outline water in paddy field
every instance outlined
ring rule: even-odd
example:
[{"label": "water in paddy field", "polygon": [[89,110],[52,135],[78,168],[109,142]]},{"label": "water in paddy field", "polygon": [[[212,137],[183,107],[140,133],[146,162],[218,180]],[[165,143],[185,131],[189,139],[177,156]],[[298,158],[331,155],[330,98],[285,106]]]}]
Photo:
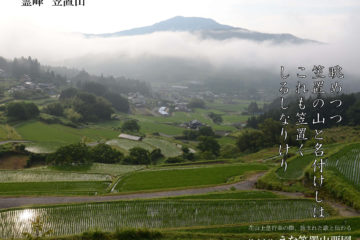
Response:
[{"label": "water in paddy field", "polygon": [[52,153],[54,150],[47,147],[36,145],[29,145],[27,146],[26,146],[25,150],[26,150],[33,153]]},{"label": "water in paddy field", "polygon": [[308,200],[252,200],[248,201],[234,200],[217,201],[175,200],[148,200],[144,201],[126,201],[58,206],[45,208],[41,208],[10,210],[0,212],[0,238],[17,238],[22,237],[22,233],[27,232],[31,232],[31,221],[35,220],[37,216],[40,216],[40,220],[44,222],[44,230],[52,230],[54,236],[76,234],[92,229],[97,228],[106,231],[114,231],[118,228],[124,227],[141,228],[167,228],[174,227],[214,225],[283,220],[289,220],[311,218],[313,213],[314,201]]}]

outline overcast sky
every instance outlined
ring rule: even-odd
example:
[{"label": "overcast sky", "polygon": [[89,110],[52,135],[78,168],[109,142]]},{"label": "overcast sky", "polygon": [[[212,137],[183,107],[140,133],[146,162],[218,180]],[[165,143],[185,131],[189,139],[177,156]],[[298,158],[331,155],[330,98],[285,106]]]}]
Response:
[{"label": "overcast sky", "polygon": [[[61,64],[63,60],[94,54],[118,54],[122,56],[141,57],[145,54],[188,57],[205,59],[217,66],[231,63],[236,66],[238,64],[256,64],[269,65],[274,68],[283,62],[302,63],[342,64],[360,75],[359,65],[360,19],[360,0],[354,0],[86,0],[85,6],[71,7],[53,7],[53,0],[44,0],[43,6],[22,7],[22,0],[0,0],[0,55],[9,58],[24,56],[32,56],[48,64]],[[290,33],[302,38],[311,39],[329,43],[325,46],[277,46],[239,41],[204,41],[188,34],[168,34],[164,33],[146,36],[128,37],[113,39],[86,39],[71,33],[109,33],[153,24],[179,15],[211,18],[220,23],[252,30],[270,33]]]},{"label": "overcast sky", "polygon": [[[322,41],[329,41],[343,32],[344,25],[348,24],[351,16],[360,13],[360,1],[356,0],[249,0],[120,0],[86,0],[85,7],[52,7],[53,0],[44,0],[44,6],[22,7],[22,0],[0,0],[0,24],[2,28],[6,25],[18,27],[19,24],[27,25],[41,29],[51,28],[59,31],[70,32],[102,33],[111,32],[152,24],[178,15],[187,16],[194,16],[212,18],[221,23],[253,30],[276,33],[287,32],[303,37],[316,39]],[[1,36],[6,33],[2,32]]]}]

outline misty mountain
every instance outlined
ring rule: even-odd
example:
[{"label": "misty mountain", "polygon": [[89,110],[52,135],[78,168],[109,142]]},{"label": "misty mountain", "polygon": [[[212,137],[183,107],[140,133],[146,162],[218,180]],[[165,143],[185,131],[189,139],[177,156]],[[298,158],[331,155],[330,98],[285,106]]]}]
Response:
[{"label": "misty mountain", "polygon": [[218,23],[212,19],[196,17],[188,17],[176,16],[176,17],[148,26],[131,29],[112,33],[96,34],[85,34],[86,37],[95,38],[93,37],[105,38],[127,36],[132,36],[150,34],[152,33],[168,31],[173,32],[190,32],[195,34],[204,39],[214,39],[219,40],[234,39],[234,38],[254,41],[258,42],[269,41],[276,43],[283,43],[287,42],[296,44],[309,43],[320,43],[313,40],[299,38],[291,34],[286,33],[276,34],[264,33],[231,26]]}]

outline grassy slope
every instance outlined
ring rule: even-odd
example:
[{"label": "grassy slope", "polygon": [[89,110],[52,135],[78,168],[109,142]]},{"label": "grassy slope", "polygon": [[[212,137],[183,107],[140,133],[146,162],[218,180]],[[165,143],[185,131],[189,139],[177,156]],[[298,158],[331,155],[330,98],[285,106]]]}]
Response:
[{"label": "grassy slope", "polygon": [[14,128],[7,124],[6,125],[2,124],[0,126],[0,140],[4,141],[7,140],[21,140],[21,136],[18,134]]},{"label": "grassy slope", "polygon": [[277,172],[276,173],[280,178],[285,179],[298,179],[304,176],[304,172],[308,165],[313,162],[315,158],[314,155],[310,154],[310,155],[299,156],[295,158],[288,162],[287,170],[285,171],[284,172],[284,168],[278,168]]}]

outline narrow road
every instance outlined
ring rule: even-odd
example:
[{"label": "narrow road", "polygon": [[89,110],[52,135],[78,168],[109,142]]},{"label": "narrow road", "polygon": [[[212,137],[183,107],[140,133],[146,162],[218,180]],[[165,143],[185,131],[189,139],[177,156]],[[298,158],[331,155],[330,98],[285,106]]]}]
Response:
[{"label": "narrow road", "polygon": [[164,191],[160,192],[138,193],[118,195],[102,196],[92,196],[70,197],[53,196],[33,197],[18,197],[0,198],[0,209],[10,208],[23,206],[34,205],[57,204],[77,203],[82,202],[97,202],[117,200],[136,199],[147,199],[154,198],[179,196],[183,195],[200,194],[210,193],[211,192],[228,190],[233,187],[237,190],[251,190],[255,188],[255,184],[258,178],[262,176],[265,172],[261,172],[250,176],[249,178],[241,182],[231,184],[208,187],[200,188],[193,188],[181,190]]}]

